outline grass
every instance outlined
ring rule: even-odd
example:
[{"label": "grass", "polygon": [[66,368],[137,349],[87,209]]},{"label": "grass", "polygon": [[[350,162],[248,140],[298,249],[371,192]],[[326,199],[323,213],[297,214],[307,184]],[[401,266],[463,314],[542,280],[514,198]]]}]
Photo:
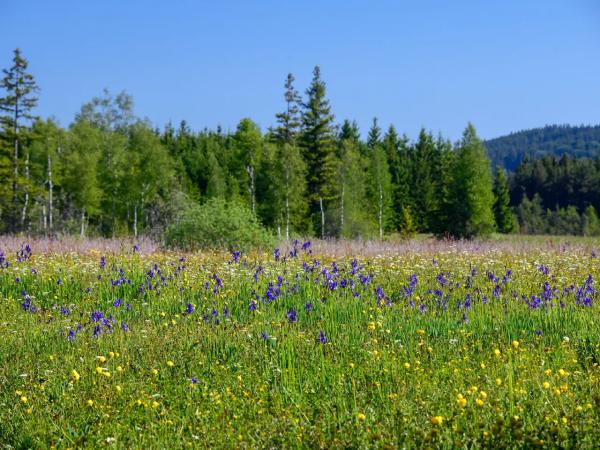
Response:
[{"label": "grass", "polygon": [[143,254],[126,249],[104,254],[94,248],[37,255],[20,262],[9,256],[9,267],[0,270],[0,448],[186,447],[237,448],[275,447],[298,448],[400,448],[427,447],[594,448],[600,440],[599,332],[598,261],[590,252],[596,241],[582,240],[566,247],[562,241],[550,247],[531,242],[512,250],[503,243],[478,246],[446,244],[406,244],[403,253],[366,251],[364,256],[339,256],[330,244],[319,244],[312,255],[298,247],[296,258],[283,251],[278,262],[272,254],[252,253],[241,255],[237,263],[229,253],[211,252],[183,255],[155,250]]}]

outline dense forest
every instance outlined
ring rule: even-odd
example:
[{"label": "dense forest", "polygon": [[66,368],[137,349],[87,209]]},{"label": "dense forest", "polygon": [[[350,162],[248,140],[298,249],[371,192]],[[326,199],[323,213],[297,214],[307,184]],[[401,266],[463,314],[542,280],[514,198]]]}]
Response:
[{"label": "dense forest", "polygon": [[547,155],[559,157],[566,155],[578,158],[594,158],[600,155],[600,125],[594,126],[551,125],[539,128],[512,133],[508,135],[489,140],[484,142],[493,166],[500,166],[511,172],[515,170],[524,158],[537,159]]},{"label": "dense forest", "polygon": [[[294,75],[288,74],[283,87],[281,112],[274,115],[274,125],[263,131],[249,118],[241,119],[235,130],[191,130],[185,122],[158,128],[134,115],[132,98],[125,93],[114,95],[107,91],[84,104],[66,129],[52,120],[34,116],[40,90],[21,52],[16,49],[10,68],[4,70],[0,103],[0,212],[2,232],[50,235],[65,234],[116,236],[145,234],[158,238],[183,223],[176,233],[199,234],[193,223],[202,222],[202,232],[216,237],[246,225],[284,240],[296,236],[382,238],[389,234],[410,235],[419,231],[440,236],[470,237],[494,232],[565,233],[597,234],[599,227],[595,208],[600,208],[598,178],[599,162],[592,164],[579,160],[545,158],[539,162],[526,159],[510,177],[500,168],[494,175],[484,146],[471,123],[466,126],[462,139],[455,143],[422,129],[415,142],[400,134],[393,125],[383,131],[375,118],[364,140],[356,123],[349,120],[336,121],[318,65],[314,68],[312,81],[301,96],[294,84]],[[208,229],[206,223],[218,220],[222,221]],[[567,185],[572,190],[566,193],[560,190]]]}]

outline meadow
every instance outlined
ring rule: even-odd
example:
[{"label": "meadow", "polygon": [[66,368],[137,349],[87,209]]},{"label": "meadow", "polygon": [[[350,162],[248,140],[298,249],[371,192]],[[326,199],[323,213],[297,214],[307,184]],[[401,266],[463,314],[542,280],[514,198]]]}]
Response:
[{"label": "meadow", "polygon": [[397,245],[294,242],[269,251],[174,253],[144,242],[134,245],[92,241],[71,245],[37,242],[1,241],[0,272],[0,448],[514,448],[596,448],[600,439],[600,312],[598,284],[600,272],[596,241],[581,239],[574,241],[518,240],[493,242],[463,242],[411,241]]}]

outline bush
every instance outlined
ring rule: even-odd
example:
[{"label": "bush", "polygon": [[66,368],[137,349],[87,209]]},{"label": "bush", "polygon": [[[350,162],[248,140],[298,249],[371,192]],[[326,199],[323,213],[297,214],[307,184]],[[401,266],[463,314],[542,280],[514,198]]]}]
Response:
[{"label": "bush", "polygon": [[273,244],[273,238],[261,225],[249,208],[238,203],[228,202],[221,199],[212,199],[201,205],[196,205],[184,211],[178,221],[167,229],[165,236],[165,244],[169,247],[175,247],[186,250],[194,250],[206,248],[238,250],[246,250],[250,248],[267,246]]}]

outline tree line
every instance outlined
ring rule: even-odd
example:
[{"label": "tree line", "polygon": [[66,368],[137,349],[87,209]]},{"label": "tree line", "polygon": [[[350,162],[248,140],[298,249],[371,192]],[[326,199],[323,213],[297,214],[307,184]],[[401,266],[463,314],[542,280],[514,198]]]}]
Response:
[{"label": "tree line", "polygon": [[5,69],[2,81],[0,149],[0,214],[3,232],[53,235],[59,233],[108,236],[148,234],[159,237],[188,210],[213,199],[223,200],[222,204],[246,207],[259,223],[283,240],[295,236],[383,238],[387,234],[432,233],[439,236],[469,237],[497,232],[508,233],[518,231],[519,205],[514,204],[519,180],[497,169],[494,177],[485,149],[472,124],[468,124],[460,141],[455,143],[422,129],[415,142],[398,133],[394,125],[383,131],[375,118],[364,141],[356,122],[346,120],[336,123],[318,65],[314,68],[312,80],[302,96],[296,88],[292,73],[285,79],[282,110],[274,116],[274,125],[263,132],[250,118],[243,118],[234,130],[191,130],[185,121],[159,129],[134,115],[132,98],[124,92],[114,96],[107,91],[84,104],[66,129],[53,120],[34,117],[39,89],[20,50],[15,50],[11,68]]}]

